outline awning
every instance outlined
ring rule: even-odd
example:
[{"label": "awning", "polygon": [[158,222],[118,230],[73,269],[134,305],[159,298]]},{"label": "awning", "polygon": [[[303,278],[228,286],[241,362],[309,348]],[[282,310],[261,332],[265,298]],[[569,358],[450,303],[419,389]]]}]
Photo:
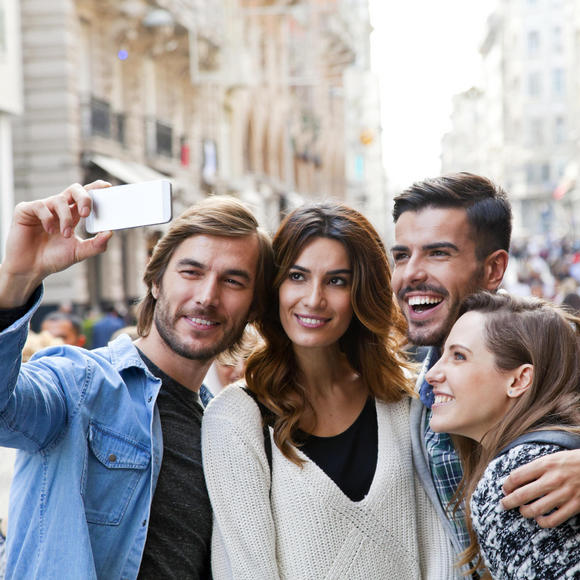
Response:
[{"label": "awning", "polygon": [[103,155],[91,155],[88,160],[106,171],[107,173],[125,183],[135,183],[163,179],[173,181],[172,178],[149,167],[132,161],[127,161]]}]

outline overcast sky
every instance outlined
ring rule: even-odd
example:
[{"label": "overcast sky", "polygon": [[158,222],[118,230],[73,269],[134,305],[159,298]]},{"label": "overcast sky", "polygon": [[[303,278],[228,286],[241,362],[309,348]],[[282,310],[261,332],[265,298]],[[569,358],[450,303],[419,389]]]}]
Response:
[{"label": "overcast sky", "polygon": [[478,51],[484,33],[486,20],[497,0],[370,0],[371,21],[374,31],[371,38],[373,70],[379,75],[381,86],[383,140],[385,164],[389,184],[396,189],[407,186],[414,180],[436,175],[440,172],[440,143],[443,133],[448,130],[452,96],[479,83],[481,74],[480,57]]}]

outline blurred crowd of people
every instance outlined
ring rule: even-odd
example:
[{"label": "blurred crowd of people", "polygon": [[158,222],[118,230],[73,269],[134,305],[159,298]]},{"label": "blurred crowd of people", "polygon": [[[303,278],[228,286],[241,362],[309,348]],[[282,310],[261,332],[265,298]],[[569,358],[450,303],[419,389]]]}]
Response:
[{"label": "blurred crowd of people", "polygon": [[137,338],[134,314],[123,315],[114,305],[106,303],[98,313],[91,313],[85,317],[77,315],[70,304],[62,304],[59,308],[49,312],[42,317],[37,332],[30,330],[23,354],[23,359],[28,360],[36,351],[49,346],[64,344],[82,347],[90,349],[106,346],[109,341],[122,333],[126,333],[133,338]]},{"label": "blurred crowd of people", "polygon": [[514,240],[511,245],[509,266],[504,281],[504,287],[508,292],[521,296],[535,296],[547,299],[557,304],[563,304],[576,312],[580,311],[580,297],[578,293],[580,285],[580,240],[539,238],[534,238],[527,240]]}]

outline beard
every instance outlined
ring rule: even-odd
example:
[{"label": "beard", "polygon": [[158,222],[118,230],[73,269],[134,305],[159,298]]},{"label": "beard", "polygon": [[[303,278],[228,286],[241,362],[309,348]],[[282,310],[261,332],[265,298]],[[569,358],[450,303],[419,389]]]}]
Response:
[{"label": "beard", "polygon": [[445,340],[457,318],[457,314],[459,309],[459,304],[455,304],[453,310],[450,310],[445,320],[433,328],[429,328],[429,322],[417,322],[409,323],[407,335],[409,342],[417,346],[442,346]]},{"label": "beard", "polygon": [[[183,315],[179,312],[172,316],[168,303],[161,292],[157,300],[154,315],[154,323],[158,333],[162,339],[173,352],[185,358],[204,362],[212,360],[219,354],[235,345],[242,337],[246,324],[245,317],[237,323],[228,324],[221,322],[219,326],[224,328],[221,337],[212,344],[196,344],[195,338],[193,341],[184,339],[182,333],[176,332],[176,323]],[[214,313],[209,309],[195,313],[196,316],[210,316]]]},{"label": "beard", "polygon": [[[448,311],[445,319],[436,324],[428,320],[424,321],[408,321],[407,337],[409,342],[417,346],[434,346],[441,347],[445,341],[450,331],[458,317],[461,305],[466,297],[474,293],[482,290],[484,272],[483,265],[480,265],[473,275],[472,281],[466,288],[465,292],[451,300],[448,292],[445,288],[423,285],[413,288],[414,290],[433,291],[441,295],[447,300]],[[411,290],[409,287],[400,293],[400,299],[404,296],[405,292]]]}]

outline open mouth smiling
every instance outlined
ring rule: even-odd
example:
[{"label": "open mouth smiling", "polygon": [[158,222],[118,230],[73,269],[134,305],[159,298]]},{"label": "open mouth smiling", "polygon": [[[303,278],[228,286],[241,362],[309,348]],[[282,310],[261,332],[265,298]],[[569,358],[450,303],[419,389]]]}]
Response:
[{"label": "open mouth smiling", "polygon": [[310,316],[295,314],[295,316],[298,321],[300,325],[309,328],[317,328],[327,323],[331,319],[327,318]]},{"label": "open mouth smiling", "polygon": [[435,307],[444,301],[442,297],[422,295],[416,295],[407,298],[407,303],[412,310],[417,313],[422,313],[427,311]]},{"label": "open mouth smiling", "polygon": [[435,394],[433,406],[440,406],[448,404],[454,401],[454,397],[453,397],[449,395],[438,393],[439,394]]},{"label": "open mouth smiling", "polygon": [[215,321],[209,320],[205,318],[193,317],[187,317],[190,322],[195,326],[210,329],[208,328],[219,326],[220,323]]}]

